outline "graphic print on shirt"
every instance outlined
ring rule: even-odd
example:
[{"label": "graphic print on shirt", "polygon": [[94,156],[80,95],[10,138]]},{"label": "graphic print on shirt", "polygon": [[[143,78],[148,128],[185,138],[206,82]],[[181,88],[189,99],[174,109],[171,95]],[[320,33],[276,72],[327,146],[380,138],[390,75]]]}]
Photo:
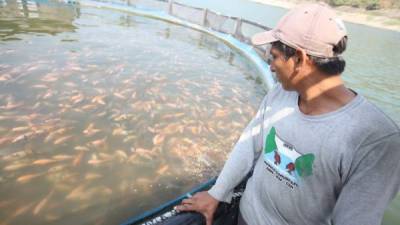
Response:
[{"label": "graphic print on shirt", "polygon": [[315,158],[314,154],[305,154],[303,155],[296,151],[296,149],[290,144],[285,142],[277,135],[274,127],[272,127],[266,137],[266,141],[264,149],[264,161],[267,166],[267,170],[274,174],[278,180],[285,182],[290,188],[297,187],[302,177],[303,178],[312,175],[313,163]]}]

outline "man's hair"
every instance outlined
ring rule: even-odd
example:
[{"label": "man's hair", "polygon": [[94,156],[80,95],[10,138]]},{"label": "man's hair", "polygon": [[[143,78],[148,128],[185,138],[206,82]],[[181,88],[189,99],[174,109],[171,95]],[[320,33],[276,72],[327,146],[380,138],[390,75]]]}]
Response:
[{"label": "man's hair", "polygon": [[[319,71],[323,72],[329,75],[341,74],[345,68],[345,60],[339,55],[345,51],[347,44],[347,38],[346,36],[340,40],[333,48],[333,50],[336,56],[329,58],[323,57],[319,57],[308,55],[315,65]],[[277,41],[272,43],[272,47],[278,50],[283,53],[285,59],[287,60],[291,57],[295,55],[296,49],[293,48],[279,41]]]}]

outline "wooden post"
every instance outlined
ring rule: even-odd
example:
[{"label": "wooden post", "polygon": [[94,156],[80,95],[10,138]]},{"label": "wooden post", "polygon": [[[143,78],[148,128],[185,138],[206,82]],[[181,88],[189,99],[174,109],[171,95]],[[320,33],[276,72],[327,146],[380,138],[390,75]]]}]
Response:
[{"label": "wooden post", "polygon": [[173,0],[168,0],[168,14],[172,15],[173,5]]},{"label": "wooden post", "polygon": [[203,14],[202,25],[206,27],[207,25],[207,18],[208,10],[206,7],[203,12]]},{"label": "wooden post", "polygon": [[241,29],[242,25],[242,21],[241,18],[237,18],[235,25],[234,36],[235,37],[239,39],[242,37]]}]

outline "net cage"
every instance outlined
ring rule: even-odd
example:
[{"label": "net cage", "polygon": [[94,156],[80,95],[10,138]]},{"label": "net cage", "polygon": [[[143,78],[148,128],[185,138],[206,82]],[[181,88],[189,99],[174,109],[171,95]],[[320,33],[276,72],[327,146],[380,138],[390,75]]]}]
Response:
[{"label": "net cage", "polygon": [[[186,5],[173,0],[101,0],[99,1],[115,2],[122,3],[134,7],[138,7],[161,10],[173,16],[188,22],[190,22],[218,32],[231,35],[238,40],[249,45],[252,36],[256,33],[270,30],[270,28],[261,24],[238,17],[224,15],[206,8],[203,8]],[[253,46],[256,51],[262,58],[266,58],[266,54],[268,54],[268,46]]]}]

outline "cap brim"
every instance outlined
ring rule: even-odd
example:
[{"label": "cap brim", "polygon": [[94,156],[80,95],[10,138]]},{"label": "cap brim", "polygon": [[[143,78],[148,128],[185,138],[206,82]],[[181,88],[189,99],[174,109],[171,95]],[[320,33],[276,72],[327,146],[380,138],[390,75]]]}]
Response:
[{"label": "cap brim", "polygon": [[252,36],[251,41],[252,44],[255,45],[264,45],[273,42],[277,41],[278,39],[274,37],[274,30],[270,30],[270,31],[259,33],[256,34]]}]

